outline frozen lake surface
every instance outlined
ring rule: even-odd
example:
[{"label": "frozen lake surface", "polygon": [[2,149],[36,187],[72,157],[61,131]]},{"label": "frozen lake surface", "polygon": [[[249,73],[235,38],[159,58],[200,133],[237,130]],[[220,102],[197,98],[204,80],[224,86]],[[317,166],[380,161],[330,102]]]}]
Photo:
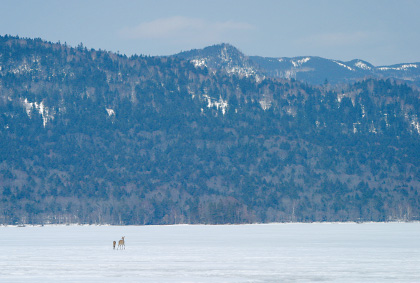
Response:
[{"label": "frozen lake surface", "polygon": [[[269,282],[305,282],[318,281],[341,282],[420,282],[420,223],[405,223],[325,224],[316,223],[312,224],[266,224],[217,226],[195,225],[155,226],[82,226],[0,227],[0,282]],[[112,250],[112,240],[118,240],[125,235],[126,250]]]}]

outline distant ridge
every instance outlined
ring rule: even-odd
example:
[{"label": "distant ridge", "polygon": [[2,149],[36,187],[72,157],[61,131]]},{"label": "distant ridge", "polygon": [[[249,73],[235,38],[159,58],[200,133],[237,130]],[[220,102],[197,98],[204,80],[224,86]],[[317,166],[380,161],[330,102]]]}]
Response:
[{"label": "distant ridge", "polygon": [[297,79],[312,84],[322,84],[326,82],[333,84],[347,83],[357,81],[368,77],[401,80],[413,85],[420,86],[420,63],[404,63],[387,66],[375,66],[368,62],[360,59],[356,59],[349,61],[343,61],[323,58],[315,56],[283,57],[275,57],[247,56],[230,44],[223,43],[200,49],[196,49],[179,53],[174,56],[189,60],[197,66],[205,66],[212,70],[222,70],[232,74],[233,73],[246,76],[253,75],[265,76],[273,78]]}]

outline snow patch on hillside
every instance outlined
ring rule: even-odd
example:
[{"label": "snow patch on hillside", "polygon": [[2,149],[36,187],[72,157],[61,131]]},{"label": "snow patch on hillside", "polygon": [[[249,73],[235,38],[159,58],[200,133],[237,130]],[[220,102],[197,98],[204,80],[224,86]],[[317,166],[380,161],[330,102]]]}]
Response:
[{"label": "snow patch on hillside", "polygon": [[204,94],[203,97],[204,98],[207,100],[207,108],[216,107],[218,111],[219,109],[221,110],[223,115],[225,114],[228,107],[228,102],[220,97],[219,100],[212,98],[206,94]]},{"label": "snow patch on hillside", "polygon": [[235,66],[225,70],[230,74],[236,74],[241,75],[247,77],[255,75],[255,71],[251,68],[244,68]]},{"label": "snow patch on hillside", "polygon": [[20,65],[16,68],[11,70],[12,73],[17,74],[21,74],[28,73],[34,70],[26,63]]},{"label": "snow patch on hillside", "polygon": [[207,67],[206,62],[207,61],[203,58],[199,59],[194,59],[190,61],[194,64],[195,67]]},{"label": "snow patch on hillside", "polygon": [[406,120],[413,128],[419,135],[420,133],[420,123],[418,118],[417,115],[410,115],[409,113],[405,113],[405,115],[404,115]]},{"label": "snow patch on hillside", "polygon": [[355,135],[358,131],[357,127],[361,125],[361,123],[359,122],[355,122],[357,123],[353,123],[353,132]]},{"label": "snow patch on hillside", "polygon": [[108,116],[113,116],[114,115],[115,117],[115,111],[113,109],[107,108],[106,109]]},{"label": "snow patch on hillside", "polygon": [[418,68],[418,65],[416,64],[404,64],[399,67],[378,67],[378,69],[382,71],[391,70],[406,70],[410,68]]},{"label": "snow patch on hillside", "polygon": [[292,60],[291,63],[292,63],[294,67],[298,67],[302,66],[302,65],[310,60],[310,57],[305,57],[307,58],[303,58],[296,61]]},{"label": "snow patch on hillside", "polygon": [[355,63],[355,66],[361,69],[365,70],[369,70],[373,69],[363,62],[359,61]]},{"label": "snow patch on hillside", "polygon": [[371,121],[371,124],[369,126],[369,132],[372,133],[376,134],[378,133],[376,128],[374,124],[374,121]]},{"label": "snow patch on hillside", "polygon": [[419,135],[420,133],[420,124],[418,120],[417,119],[413,119],[411,123],[411,124],[417,132]]},{"label": "snow patch on hillside", "polygon": [[269,109],[271,106],[272,105],[271,100],[266,97],[263,98],[263,99],[259,101],[261,107],[264,111]]},{"label": "snow patch on hillside", "polygon": [[342,63],[336,61],[332,61],[339,65],[350,70],[351,71],[356,71],[354,69]]},{"label": "snow patch on hillside", "polygon": [[22,102],[22,103],[25,108],[27,115],[31,118],[33,111],[34,110],[39,111],[37,112],[42,115],[43,122],[44,129],[48,121],[54,119],[54,117],[52,114],[53,111],[44,105],[43,100],[41,103],[33,102],[34,103],[29,102],[27,98],[25,98]]}]

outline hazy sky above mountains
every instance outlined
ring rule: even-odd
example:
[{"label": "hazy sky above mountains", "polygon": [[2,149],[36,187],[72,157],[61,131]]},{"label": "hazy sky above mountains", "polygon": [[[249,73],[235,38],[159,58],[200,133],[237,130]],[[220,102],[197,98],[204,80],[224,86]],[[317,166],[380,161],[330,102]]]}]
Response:
[{"label": "hazy sky above mountains", "polygon": [[247,55],[258,55],[268,57],[318,56],[340,60],[363,59],[375,65],[388,65],[397,63],[420,62],[420,1],[412,0],[356,0],[348,1],[326,0],[267,1],[243,0],[185,0],[173,1],[169,0],[143,1],[74,0],[70,1],[58,0],[39,1],[35,0],[3,0],[0,4],[0,34],[18,35],[22,37],[39,37],[45,40],[64,43],[75,46],[81,42],[89,48],[102,49],[126,54],[167,55],[224,42],[234,45]]}]

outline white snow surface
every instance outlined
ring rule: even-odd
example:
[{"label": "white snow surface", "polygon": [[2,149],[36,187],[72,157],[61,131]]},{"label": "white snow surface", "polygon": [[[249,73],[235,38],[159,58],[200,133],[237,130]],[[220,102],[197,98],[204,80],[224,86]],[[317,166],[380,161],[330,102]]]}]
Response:
[{"label": "white snow surface", "polygon": [[354,69],[342,63],[336,61],[332,61],[339,65],[345,68],[346,68],[351,71],[354,71]]},{"label": "white snow surface", "polygon": [[25,108],[28,116],[31,117],[31,116],[33,109],[37,110],[41,115],[43,120],[43,125],[45,129],[46,123],[47,125],[48,120],[54,119],[54,116],[50,115],[50,109],[44,105],[43,101],[40,102],[42,103],[35,103],[37,102],[32,103],[27,100],[27,98],[24,99],[26,100],[22,100],[23,105]]},{"label": "white snow surface", "polygon": [[406,70],[410,68],[418,68],[418,65],[416,64],[404,64],[399,67],[379,67],[378,69],[383,71],[390,70]]},{"label": "white snow surface", "polygon": [[[317,281],[340,282],[420,282],[420,223],[367,223],[363,224],[347,223],[313,223],[311,224],[267,224],[218,226],[204,225],[144,226],[54,226],[0,227],[0,241],[2,249],[0,256],[0,282],[310,282]],[[125,235],[126,250],[112,250],[112,240],[117,241]]]},{"label": "white snow surface", "polygon": [[259,101],[261,107],[264,111],[270,108],[271,106],[271,100],[266,98],[263,99]]},{"label": "white snow surface", "polygon": [[367,70],[371,70],[371,67],[370,67],[364,63],[360,61],[359,61],[355,63],[355,66],[362,69]]},{"label": "white snow surface", "polygon": [[310,57],[306,57],[296,61],[293,60],[291,61],[294,67],[297,67],[302,66],[302,65],[310,60]]},{"label": "white snow surface", "polygon": [[115,111],[113,109],[107,108],[106,109],[108,116],[110,116],[115,115]]},{"label": "white snow surface", "polygon": [[203,96],[207,101],[208,105],[207,106],[208,108],[215,107],[216,107],[218,111],[219,109],[220,108],[224,116],[228,107],[228,102],[220,97],[219,100],[216,100],[212,98],[206,94],[203,95]]},{"label": "white snow surface", "polygon": [[203,58],[199,59],[194,59],[190,61],[194,64],[195,67],[206,67],[206,60]]}]

